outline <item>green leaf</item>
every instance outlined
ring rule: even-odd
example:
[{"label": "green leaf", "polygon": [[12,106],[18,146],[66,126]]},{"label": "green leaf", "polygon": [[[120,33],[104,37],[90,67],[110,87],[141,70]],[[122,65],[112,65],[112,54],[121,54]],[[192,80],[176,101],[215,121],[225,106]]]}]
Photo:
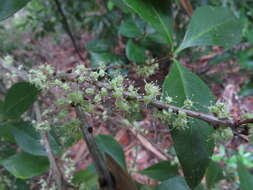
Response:
[{"label": "green leaf", "polygon": [[[182,130],[174,128],[171,132],[174,143],[175,149],[184,173],[187,182],[191,188],[196,187],[200,182],[204,175],[205,171],[209,165],[210,157],[213,153],[214,143],[211,137],[212,131],[213,133],[213,128],[206,123],[198,119],[188,118],[189,128]],[[163,98],[168,96],[172,97],[174,101],[174,105],[179,106],[183,106],[185,99],[190,99],[194,103],[193,110],[203,112],[208,112],[207,107],[214,101],[214,97],[208,88],[201,79],[181,64],[175,61],[170,70],[169,74],[167,75],[163,85]]]},{"label": "green leaf", "polygon": [[11,142],[15,142],[15,140],[12,134],[12,125],[11,127],[8,123],[0,121],[0,137],[5,139],[6,140]]},{"label": "green leaf", "polygon": [[41,140],[39,133],[35,130],[31,124],[32,123],[26,122],[17,122],[12,124],[12,133],[15,139],[18,146],[24,151],[30,154],[40,156],[46,156],[47,154],[40,142]]},{"label": "green leaf", "polygon": [[[0,115],[3,113],[3,104],[4,104],[2,100],[0,100]],[[2,117],[0,117],[0,118],[1,118]]]},{"label": "green leaf", "polygon": [[137,63],[145,63],[146,59],[145,48],[142,47],[136,44],[131,40],[128,40],[126,47],[126,55],[129,60]]},{"label": "green leaf", "polygon": [[98,181],[97,177],[98,178],[96,173],[92,167],[91,169],[91,165],[85,169],[80,171],[76,173],[75,174],[73,179],[73,183],[76,184],[80,184],[86,182],[84,183],[88,186],[87,187],[91,188],[93,186],[97,184],[97,179]]},{"label": "green leaf", "polygon": [[241,158],[238,155],[237,162],[237,170],[239,175],[240,183],[240,189],[243,190],[252,190],[253,188],[253,177],[248,170],[244,165]]},{"label": "green leaf", "polygon": [[124,21],[120,24],[119,29],[119,34],[120,34],[127,37],[132,38],[138,38],[142,36],[142,32],[141,30],[136,24],[133,20],[134,19],[129,19]]},{"label": "green leaf", "polygon": [[241,41],[241,29],[242,29],[240,21],[228,8],[222,7],[218,7],[204,6],[196,9],[192,17],[188,28],[184,37],[183,41],[180,46],[176,51],[177,53],[186,48],[194,46],[216,45],[223,46],[229,48]]},{"label": "green leaf", "polygon": [[252,96],[253,94],[253,81],[251,78],[251,80],[246,82],[241,88],[239,94],[241,96]]},{"label": "green leaf", "polygon": [[151,178],[158,181],[163,181],[167,179],[175,176],[178,175],[178,167],[176,165],[172,165],[169,161],[162,161],[145,169],[139,172],[142,173],[140,174],[146,175]]},{"label": "green leaf", "polygon": [[185,181],[183,177],[177,176],[175,177],[174,177],[162,182],[159,186],[158,184],[158,190],[190,190],[190,189]]},{"label": "green leaf", "polygon": [[120,8],[125,12],[127,13],[132,11],[131,10],[122,0],[121,0],[112,0],[114,4]]},{"label": "green leaf", "polygon": [[167,42],[170,46],[173,44],[172,33],[172,28],[168,11],[170,3],[169,1],[159,0],[154,1],[152,0],[123,0],[128,6],[141,16],[144,20],[148,22],[160,33],[166,38]]},{"label": "green leaf", "polygon": [[91,40],[93,41],[89,41],[86,45],[86,49],[89,51],[96,52],[98,53],[101,52],[105,52],[110,50],[112,45],[110,41],[106,40]]},{"label": "green leaf", "polygon": [[105,152],[109,154],[122,168],[126,169],[125,157],[124,152],[121,145],[111,136],[107,135],[97,135],[95,138],[97,144],[99,148],[102,152]]},{"label": "green leaf", "polygon": [[[166,45],[166,41],[164,37],[158,33],[152,33],[147,35],[147,39],[151,39],[150,40],[159,44]],[[151,45],[154,46],[154,44]]]},{"label": "green leaf", "polygon": [[205,186],[202,184],[198,185],[195,189],[194,187],[194,190],[206,190],[206,186]]},{"label": "green leaf", "polygon": [[5,19],[12,15],[25,6],[30,0],[0,0],[0,21]]},{"label": "green leaf", "polygon": [[224,178],[222,171],[222,169],[219,164],[213,161],[211,161],[207,170],[206,175],[206,179],[207,187],[211,189],[218,181]]},{"label": "green leaf", "polygon": [[10,119],[16,119],[20,117],[33,103],[36,99],[39,93],[39,90],[34,86],[29,83],[25,82],[20,82],[15,84],[8,90],[8,91],[5,97],[4,105],[3,107],[4,117]]},{"label": "green leaf", "polygon": [[[10,124],[12,133],[18,146],[25,152],[33,155],[42,156],[47,156],[47,154],[44,148],[41,144],[41,137],[40,135],[35,129],[30,122],[18,121],[20,122],[14,122]],[[59,147],[55,139],[50,135],[49,134],[49,139],[53,153],[55,154],[59,154]]]},{"label": "green leaf", "polygon": [[91,60],[92,67],[107,66],[112,64],[116,62],[123,64],[123,63],[120,59],[120,57],[114,54],[105,52],[98,53],[94,52],[90,52]]},{"label": "green leaf", "polygon": [[158,186],[153,186],[141,184],[137,183],[138,187],[139,190],[158,190],[157,187]]},{"label": "green leaf", "polygon": [[49,166],[49,163],[46,157],[43,157],[35,156],[22,152],[20,152],[0,162],[1,165],[6,169],[13,175],[17,178],[25,179],[32,178],[32,177],[40,175],[48,170]]}]

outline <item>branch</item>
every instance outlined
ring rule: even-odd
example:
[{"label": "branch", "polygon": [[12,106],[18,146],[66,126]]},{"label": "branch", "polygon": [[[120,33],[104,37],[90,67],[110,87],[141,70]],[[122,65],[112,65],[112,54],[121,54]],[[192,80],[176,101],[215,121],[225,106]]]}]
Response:
[{"label": "branch", "polygon": [[60,15],[62,18],[62,24],[66,31],[66,32],[70,38],[74,48],[79,57],[82,61],[86,61],[85,60],[82,56],[80,50],[80,49],[77,44],[73,34],[70,28],[70,26],[67,19],[66,15],[65,15],[60,3],[59,0],[54,0],[58,11]]},{"label": "branch", "polygon": [[[224,120],[221,120],[214,116],[209,114],[203,113],[185,109],[179,107],[164,103],[164,102],[156,100],[154,100],[150,102],[150,104],[159,109],[164,109],[168,110],[169,109],[173,111],[174,113],[178,113],[179,111],[184,112],[187,116],[199,119],[204,121],[208,123],[213,126],[227,126],[233,128],[235,128],[235,126],[238,126],[238,123]],[[113,90],[112,88],[105,84],[101,82],[97,82],[97,86],[106,88],[109,90]],[[124,92],[124,96],[130,99],[134,99],[133,98],[128,92]],[[144,102],[144,100],[142,96],[137,96],[135,99],[139,101],[140,102]]]},{"label": "branch", "polygon": [[[53,176],[55,181],[57,185],[57,189],[60,190],[66,189],[64,187],[64,178],[54,156],[49,140],[48,133],[46,132],[41,132],[41,136],[43,140],[43,144],[46,150],[48,156],[49,162],[50,160],[50,165],[53,171]],[[37,122],[42,122],[41,114],[39,106],[37,102],[35,102],[34,107],[35,114]]]},{"label": "branch", "polygon": [[83,136],[88,148],[94,164],[98,175],[99,177],[99,182],[102,189],[115,190],[116,190],[113,181],[112,177],[109,171],[109,169],[104,158],[104,156],[98,148],[94,138],[92,134],[92,129],[91,127],[87,125],[87,122],[85,118],[85,114],[82,111],[80,106],[76,106],[75,109],[78,118],[81,122],[82,126],[81,125],[81,129]]}]

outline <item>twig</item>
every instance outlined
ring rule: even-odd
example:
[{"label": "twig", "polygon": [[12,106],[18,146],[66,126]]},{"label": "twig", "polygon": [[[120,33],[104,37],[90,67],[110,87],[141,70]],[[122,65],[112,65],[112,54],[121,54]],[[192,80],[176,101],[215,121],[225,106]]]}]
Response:
[{"label": "twig", "polygon": [[[169,109],[173,111],[174,113],[178,113],[179,111],[184,112],[187,116],[199,119],[204,121],[214,126],[227,126],[233,128],[238,125],[238,123],[224,120],[221,120],[216,117],[212,115],[194,111],[185,109],[179,107],[164,103],[164,102],[156,100],[154,100],[150,102],[150,104],[159,109],[164,109],[168,110]],[[130,93],[126,92],[124,92],[124,96],[131,99],[135,99],[139,101],[140,102],[144,102],[144,100],[142,96],[132,97]],[[104,87],[110,90],[112,90],[112,88],[105,84],[101,82],[97,82],[97,86],[102,87]]]},{"label": "twig", "polygon": [[249,119],[246,119],[238,122],[238,126],[245,124],[253,123],[253,118]]},{"label": "twig", "polygon": [[80,50],[80,49],[77,44],[73,34],[70,28],[70,26],[63,10],[59,1],[60,0],[54,0],[58,11],[60,15],[62,18],[62,24],[66,31],[66,32],[70,38],[74,48],[75,48],[75,50],[79,57],[82,61],[86,61],[85,60],[82,56]]},{"label": "twig", "polygon": [[131,131],[132,134],[137,137],[137,138],[141,143],[143,146],[144,147],[158,157],[159,159],[164,160],[170,160],[174,157],[171,155],[170,155],[167,153],[161,150],[152,142],[148,140],[145,136],[143,136],[140,132],[133,130],[133,128],[132,126],[125,123],[120,120],[119,122],[120,124],[125,126],[129,131]]},{"label": "twig", "polygon": [[[48,133],[46,132],[41,132],[41,136],[43,140],[43,144],[46,150],[48,157],[48,158],[50,162],[50,166],[53,172],[53,176],[55,181],[57,185],[57,189],[59,190],[63,190],[65,189],[64,184],[64,178],[60,169],[58,166],[54,155],[49,141]],[[37,122],[42,122],[42,120],[39,106],[37,102],[35,102],[34,105],[34,109],[36,117]]]},{"label": "twig", "polygon": [[104,156],[98,148],[96,144],[95,140],[92,134],[92,128],[88,126],[87,122],[85,118],[85,114],[82,111],[80,106],[76,106],[75,109],[78,118],[81,122],[82,125],[81,128],[83,136],[88,148],[94,164],[98,175],[99,177],[99,182],[102,189],[115,190],[115,185],[108,169],[109,169],[104,158]]}]

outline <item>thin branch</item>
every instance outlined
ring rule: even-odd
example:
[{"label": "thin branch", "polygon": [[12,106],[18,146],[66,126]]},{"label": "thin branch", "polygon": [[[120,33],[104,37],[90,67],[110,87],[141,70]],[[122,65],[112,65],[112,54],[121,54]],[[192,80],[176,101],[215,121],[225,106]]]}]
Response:
[{"label": "thin branch", "polygon": [[63,10],[59,1],[60,0],[54,0],[55,3],[58,11],[60,15],[62,18],[62,24],[66,31],[66,32],[70,38],[74,48],[75,48],[75,50],[79,57],[82,61],[84,61],[86,60],[82,57],[79,46],[77,44],[73,34],[70,28],[70,26],[68,22],[67,18]]},{"label": "thin branch", "polygon": [[[179,107],[164,103],[164,102],[156,100],[154,100],[150,102],[150,104],[159,109],[164,109],[168,110],[169,109],[173,111],[174,113],[178,113],[179,111],[184,112],[187,116],[199,119],[204,121],[214,126],[227,126],[233,128],[238,125],[238,123],[224,120],[221,120],[214,116],[209,114],[203,113],[185,109]],[[139,101],[140,102],[144,102],[144,98],[142,96],[132,97],[130,93],[126,92],[124,92],[124,96],[131,99],[135,99]],[[100,87],[104,87],[110,90],[112,90],[112,88],[105,84],[101,82],[97,82],[97,85]]]},{"label": "thin branch", "polygon": [[115,185],[113,182],[112,176],[110,174],[109,169],[104,158],[104,156],[98,148],[94,138],[92,134],[92,129],[90,126],[89,127],[85,118],[85,114],[82,111],[80,106],[76,106],[75,109],[78,118],[81,122],[82,124],[81,128],[83,136],[88,148],[94,164],[98,175],[99,177],[100,184],[102,189],[115,190]]},{"label": "thin branch", "polygon": [[246,119],[238,122],[238,126],[245,124],[248,124],[253,123],[253,118],[249,119]]},{"label": "thin branch", "polygon": [[[57,185],[57,189],[61,190],[64,189],[64,183],[63,176],[59,167],[58,166],[54,155],[49,141],[49,137],[47,132],[41,132],[42,140],[43,138],[43,143],[47,153],[50,163],[50,165],[53,171],[53,176],[55,181]],[[34,109],[36,117],[37,122],[42,122],[42,119],[40,110],[39,106],[37,102],[35,102],[34,105]]]}]

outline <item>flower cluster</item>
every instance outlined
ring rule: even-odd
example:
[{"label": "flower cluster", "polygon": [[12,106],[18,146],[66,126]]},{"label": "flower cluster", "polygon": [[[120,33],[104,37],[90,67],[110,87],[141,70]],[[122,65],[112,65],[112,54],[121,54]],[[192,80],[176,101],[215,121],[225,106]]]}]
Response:
[{"label": "flower cluster", "polygon": [[49,121],[48,120],[40,121],[42,122],[37,122],[33,120],[32,123],[35,127],[36,130],[41,131],[50,131],[51,127],[51,125]]},{"label": "flower cluster", "polygon": [[118,108],[125,111],[129,111],[130,108],[128,103],[124,97],[124,92],[125,90],[123,82],[124,79],[122,75],[118,75],[118,76],[111,80],[110,82],[110,86],[111,86],[113,90],[112,94],[115,99],[116,99],[115,104]]},{"label": "flower cluster", "polygon": [[74,91],[68,94],[68,99],[73,103],[75,104],[73,105],[82,105],[84,103],[83,92],[79,90],[75,90],[77,91]]},{"label": "flower cluster", "polygon": [[56,185],[55,184],[49,185],[46,180],[45,181],[42,177],[39,182],[40,186],[40,190],[57,190]]},{"label": "flower cluster", "polygon": [[54,71],[51,65],[46,64],[44,65],[40,65],[38,68],[34,69],[30,69],[28,73],[28,79],[30,83],[34,84],[37,88],[42,89],[46,89],[50,88],[50,87],[49,79],[51,79],[53,75]]},{"label": "flower cluster", "polygon": [[218,127],[220,128],[216,129],[212,135],[212,138],[216,141],[225,141],[229,140],[233,138],[233,130],[232,132],[231,128],[225,127]]},{"label": "flower cluster", "polygon": [[180,112],[179,110],[176,118],[173,122],[173,125],[175,128],[184,130],[188,128],[189,128],[188,121],[186,113],[180,110]]},{"label": "flower cluster", "polygon": [[231,118],[230,113],[229,113],[227,105],[223,102],[216,102],[216,104],[214,105],[209,106],[208,108],[210,112],[215,114],[219,119],[225,119],[223,118],[229,119]]},{"label": "flower cluster", "polygon": [[183,108],[188,109],[192,108],[193,106],[193,101],[189,99],[186,99],[183,104]]},{"label": "flower cluster", "polygon": [[159,64],[157,63],[155,63],[151,65],[137,66],[137,74],[140,76],[142,76],[146,78],[154,74],[157,69],[159,68]]},{"label": "flower cluster", "polygon": [[145,96],[143,98],[145,104],[147,104],[151,102],[153,99],[154,101],[159,94],[160,96],[160,90],[159,86],[157,86],[153,83],[146,83],[144,88],[145,90]]},{"label": "flower cluster", "polygon": [[71,183],[74,176],[73,175],[75,171],[75,164],[74,159],[73,161],[70,157],[69,159],[68,154],[70,153],[66,152],[62,155],[62,158],[61,158],[64,163],[64,175],[68,182]]},{"label": "flower cluster", "polygon": [[9,65],[13,65],[14,61],[13,57],[9,55],[8,55],[4,57],[3,60],[4,64]]}]

